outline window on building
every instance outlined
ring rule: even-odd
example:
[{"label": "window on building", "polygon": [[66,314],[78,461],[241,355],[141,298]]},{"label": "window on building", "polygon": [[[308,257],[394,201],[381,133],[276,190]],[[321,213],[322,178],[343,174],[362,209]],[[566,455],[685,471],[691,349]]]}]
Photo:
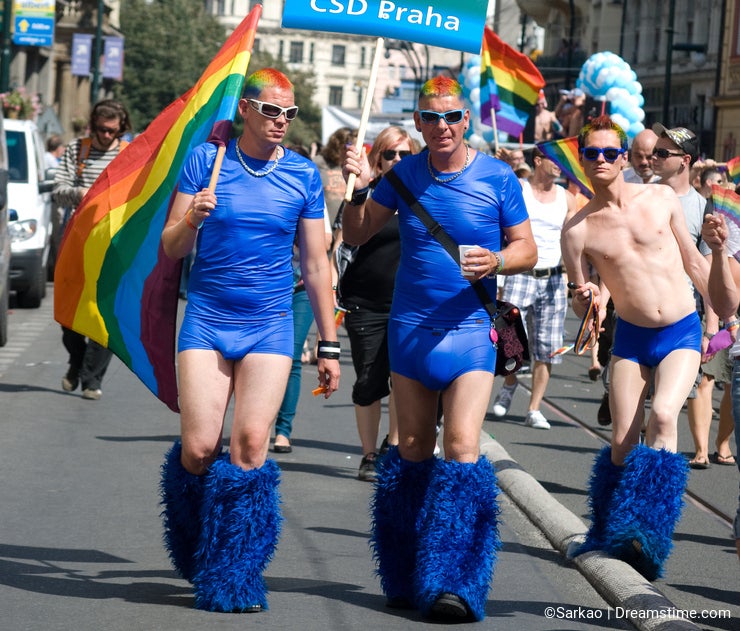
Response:
[{"label": "window on building", "polygon": [[329,86],[329,105],[341,107],[343,98],[343,88],[340,86]]},{"label": "window on building", "polygon": [[226,0],[218,0],[217,3],[217,15],[220,16],[224,16],[226,12],[225,1]]},{"label": "window on building", "polygon": [[254,52],[256,54],[260,52],[261,48],[261,41],[258,37],[254,40],[253,47],[253,54]]},{"label": "window on building", "polygon": [[315,45],[312,41],[310,44],[309,53],[309,63],[313,64],[314,63],[315,55]]},{"label": "window on building", "polygon": [[250,0],[249,5],[249,11],[251,11],[256,5],[261,4],[262,4],[262,0]]},{"label": "window on building", "polygon": [[360,48],[360,68],[365,68],[366,64],[366,46],[365,48],[364,46]]},{"label": "window on building", "polygon": [[290,50],[289,63],[303,63],[303,41],[290,41]]},{"label": "window on building", "polygon": [[733,28],[732,44],[730,52],[731,57],[736,58],[740,57],[740,0],[735,0],[735,5],[734,18],[735,22]]},{"label": "window on building", "polygon": [[284,41],[280,39],[278,49],[278,59],[282,61],[284,56]]},{"label": "window on building", "polygon": [[345,59],[346,47],[343,45],[332,45],[332,54],[331,61],[332,65],[337,66],[345,66]]}]

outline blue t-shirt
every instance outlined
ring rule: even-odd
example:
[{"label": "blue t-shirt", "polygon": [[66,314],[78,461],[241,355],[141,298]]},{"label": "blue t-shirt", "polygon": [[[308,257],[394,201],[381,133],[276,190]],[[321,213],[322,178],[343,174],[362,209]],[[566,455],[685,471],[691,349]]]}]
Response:
[{"label": "blue t-shirt", "polygon": [[[311,161],[285,148],[276,168],[266,177],[255,177],[246,172],[236,156],[236,140],[231,140],[228,145],[216,187],[217,206],[202,225],[197,238],[195,258],[188,286],[188,314],[226,321],[255,322],[290,310],[293,290],[292,250],[298,222],[302,218],[324,220],[324,199],[319,171]],[[214,144],[206,143],[195,148],[186,162],[180,180],[178,190],[184,193],[195,194],[208,186],[217,148]],[[265,170],[275,163],[252,159],[242,154],[245,161],[253,171]]]},{"label": "blue t-shirt", "polygon": [[[423,152],[404,159],[394,167],[396,173],[431,215],[458,244],[478,245],[496,252],[501,249],[502,228],[515,226],[528,219],[520,184],[512,170],[502,162],[488,155],[477,153],[471,163],[461,176],[444,185],[433,180],[428,169],[428,152]],[[421,222],[400,197],[387,178],[383,178],[373,193],[372,199],[387,208],[398,209],[401,238],[401,255],[393,299],[391,318],[407,324],[437,327],[476,325],[482,320],[488,322],[489,317],[471,285],[462,275],[459,267],[437,240],[429,234]],[[496,279],[482,279],[492,299],[496,294]],[[450,175],[434,173],[443,179]]]}]

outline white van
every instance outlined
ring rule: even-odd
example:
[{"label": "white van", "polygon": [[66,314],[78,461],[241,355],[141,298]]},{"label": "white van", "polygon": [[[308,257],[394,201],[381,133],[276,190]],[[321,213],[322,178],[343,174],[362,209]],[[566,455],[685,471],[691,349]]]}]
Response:
[{"label": "white van", "polygon": [[11,248],[7,222],[7,193],[8,171],[8,158],[3,116],[0,111],[0,347],[5,346],[7,342],[10,278],[9,279]]},{"label": "white van", "polygon": [[8,226],[11,238],[11,267],[10,271],[11,287],[16,293],[18,306],[28,308],[38,308],[46,292],[47,268],[50,254],[52,231],[52,205],[53,173],[45,173],[45,148],[43,140],[34,122],[29,120],[5,120],[5,129],[9,160],[8,205],[9,222]]}]

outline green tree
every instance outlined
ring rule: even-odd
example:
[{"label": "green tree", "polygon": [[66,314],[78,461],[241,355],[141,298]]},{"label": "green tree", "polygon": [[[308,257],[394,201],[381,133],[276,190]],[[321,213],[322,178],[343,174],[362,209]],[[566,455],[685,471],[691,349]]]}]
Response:
[{"label": "green tree", "polygon": [[141,131],[165,108],[194,85],[226,39],[225,29],[216,19],[205,12],[203,3],[190,0],[128,0],[121,4],[121,29],[125,37],[124,78],[118,89],[117,97],[125,104],[130,113],[135,130]]},{"label": "green tree", "polygon": [[[129,109],[135,129],[140,132],[165,108],[194,85],[225,41],[227,34],[218,20],[204,11],[204,3],[187,0],[127,0],[121,6],[121,29],[126,39],[126,51],[123,83],[117,86],[117,96]],[[296,102],[300,109],[299,117],[291,123],[285,143],[309,145],[321,139],[321,109],[314,104],[315,78],[313,74],[291,71],[284,64],[267,53],[255,52],[249,64],[249,73],[265,67],[275,67],[284,72],[294,83]],[[235,134],[242,129],[237,115]]]}]

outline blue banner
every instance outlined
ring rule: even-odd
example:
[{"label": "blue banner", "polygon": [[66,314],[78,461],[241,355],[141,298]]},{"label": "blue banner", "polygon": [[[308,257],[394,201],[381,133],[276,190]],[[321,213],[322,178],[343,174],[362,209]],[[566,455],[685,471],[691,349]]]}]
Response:
[{"label": "blue banner", "polygon": [[488,0],[285,0],[282,23],[284,27],[391,38],[479,54],[483,36]]},{"label": "blue banner", "polygon": [[82,76],[86,77],[90,76],[92,51],[93,34],[73,33],[71,57],[71,74],[75,76]]},{"label": "blue banner", "polygon": [[124,39],[120,37],[104,37],[104,58],[102,74],[103,78],[109,78],[117,80],[122,80],[123,70]]}]

